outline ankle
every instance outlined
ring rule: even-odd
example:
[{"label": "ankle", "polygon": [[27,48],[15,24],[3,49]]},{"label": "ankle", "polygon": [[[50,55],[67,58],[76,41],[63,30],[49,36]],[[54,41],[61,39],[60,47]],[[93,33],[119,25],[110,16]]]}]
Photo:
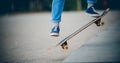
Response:
[{"label": "ankle", "polygon": [[87,8],[93,7],[94,5],[95,4],[88,3]]},{"label": "ankle", "polygon": [[53,22],[53,26],[59,26],[59,22]]}]

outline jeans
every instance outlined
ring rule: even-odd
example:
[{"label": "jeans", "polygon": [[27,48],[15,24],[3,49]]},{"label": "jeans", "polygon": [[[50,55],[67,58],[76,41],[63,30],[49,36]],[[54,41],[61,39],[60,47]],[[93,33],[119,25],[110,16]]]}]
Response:
[{"label": "jeans", "polygon": [[[61,17],[64,6],[65,0],[53,0],[52,3],[52,22],[61,22]],[[97,2],[97,0],[87,0],[87,3],[89,3],[93,4]]]}]

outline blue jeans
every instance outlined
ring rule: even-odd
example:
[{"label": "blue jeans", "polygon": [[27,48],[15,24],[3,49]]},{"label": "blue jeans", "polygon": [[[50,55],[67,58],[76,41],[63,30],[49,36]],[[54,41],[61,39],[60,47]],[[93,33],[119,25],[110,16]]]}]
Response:
[{"label": "blue jeans", "polygon": [[[64,6],[65,0],[53,0],[52,3],[52,22],[61,22],[61,17]],[[97,0],[87,0],[87,3],[89,3],[93,4],[97,2]]]}]

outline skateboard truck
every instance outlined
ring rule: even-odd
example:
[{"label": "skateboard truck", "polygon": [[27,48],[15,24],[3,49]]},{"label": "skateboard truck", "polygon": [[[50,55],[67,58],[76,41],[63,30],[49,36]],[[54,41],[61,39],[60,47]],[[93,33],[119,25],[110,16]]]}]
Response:
[{"label": "skateboard truck", "polygon": [[61,44],[62,49],[67,50],[68,50],[68,45],[66,40],[63,44]]},{"label": "skateboard truck", "polygon": [[[60,45],[61,46],[63,50],[68,50],[68,45],[66,40],[64,43]],[[48,48],[48,50],[51,50],[59,46],[57,46],[52,47]]]},{"label": "skateboard truck", "polygon": [[101,19],[99,19],[99,20],[94,22],[97,26],[103,26],[104,24],[105,23],[101,21]]}]

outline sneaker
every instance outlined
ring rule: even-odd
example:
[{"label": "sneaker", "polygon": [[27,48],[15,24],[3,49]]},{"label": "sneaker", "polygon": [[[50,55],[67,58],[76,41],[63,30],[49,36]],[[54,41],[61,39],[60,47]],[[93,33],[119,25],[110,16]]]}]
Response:
[{"label": "sneaker", "polygon": [[59,33],[60,29],[58,25],[55,25],[52,29],[50,35],[53,36],[58,37],[59,35]]},{"label": "sneaker", "polygon": [[87,7],[86,14],[86,15],[93,16],[99,16],[99,15],[96,10],[95,10],[93,6],[92,6],[88,8]]}]

